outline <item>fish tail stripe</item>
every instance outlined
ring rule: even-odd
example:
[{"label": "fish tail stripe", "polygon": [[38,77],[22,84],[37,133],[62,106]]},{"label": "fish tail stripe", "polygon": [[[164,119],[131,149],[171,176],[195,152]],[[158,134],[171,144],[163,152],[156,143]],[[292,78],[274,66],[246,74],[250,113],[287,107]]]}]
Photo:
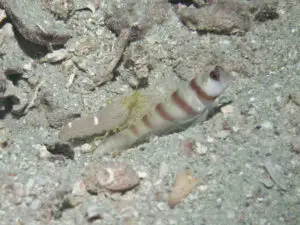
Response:
[{"label": "fish tail stripe", "polygon": [[158,112],[160,116],[164,119],[169,121],[173,121],[174,119],[173,117],[164,110],[163,105],[164,104],[161,103],[157,104],[155,108],[156,112]]},{"label": "fish tail stripe", "polygon": [[195,92],[200,100],[203,99],[211,101],[215,100],[218,97],[216,96],[210,96],[205,93],[197,84],[196,82],[196,78],[193,78],[190,82],[190,86],[193,91]]},{"label": "fish tail stripe", "polygon": [[152,129],[152,126],[149,119],[148,114],[147,114],[143,116],[142,120],[145,125],[147,128]]},{"label": "fish tail stripe", "polygon": [[178,95],[178,91],[175,91],[171,96],[172,101],[181,109],[189,115],[193,116],[197,115],[197,111],[196,113],[193,108],[189,105]]}]

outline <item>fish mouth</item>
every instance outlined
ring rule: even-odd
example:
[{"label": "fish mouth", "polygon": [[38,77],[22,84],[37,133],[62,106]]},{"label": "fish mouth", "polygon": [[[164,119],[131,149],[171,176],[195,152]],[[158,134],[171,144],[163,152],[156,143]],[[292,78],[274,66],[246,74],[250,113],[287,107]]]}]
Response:
[{"label": "fish mouth", "polygon": [[219,73],[220,77],[220,80],[223,85],[224,88],[226,88],[231,84],[234,79],[232,75],[221,66],[217,65],[215,68],[215,71]]}]

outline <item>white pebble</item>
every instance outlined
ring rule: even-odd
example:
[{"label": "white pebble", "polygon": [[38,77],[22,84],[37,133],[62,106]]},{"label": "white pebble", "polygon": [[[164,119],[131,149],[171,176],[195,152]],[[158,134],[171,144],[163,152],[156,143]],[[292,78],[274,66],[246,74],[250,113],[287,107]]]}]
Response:
[{"label": "white pebble", "polygon": [[214,142],[214,138],[213,138],[209,136],[207,138],[207,142],[209,143],[213,143]]},{"label": "white pebble", "polygon": [[26,71],[31,71],[32,69],[32,61],[29,62],[23,65],[23,69]]},{"label": "white pebble", "polygon": [[38,151],[38,157],[41,159],[46,160],[44,159],[49,159],[52,155],[47,149],[45,145],[42,145],[39,144],[31,146]]},{"label": "white pebble", "polygon": [[32,178],[30,178],[25,185],[25,191],[26,195],[32,194],[31,193],[31,192],[33,188],[35,185],[35,180]]},{"label": "white pebble", "polygon": [[196,142],[196,152],[201,155],[205,155],[207,153],[208,149],[208,147],[204,145],[200,144],[202,143]]},{"label": "white pebble", "polygon": [[148,194],[150,194],[152,192],[153,188],[153,186],[151,182],[149,181],[144,181],[142,187],[143,193]]},{"label": "white pebble", "polygon": [[160,179],[164,179],[169,173],[169,166],[166,162],[162,162],[160,165],[159,172],[159,177]]},{"label": "white pebble", "polygon": [[87,143],[83,144],[80,148],[82,153],[86,153],[91,152],[91,145]]},{"label": "white pebble", "polygon": [[201,191],[203,191],[203,192],[207,190],[208,188],[208,186],[206,185],[199,185],[198,189]]},{"label": "white pebble", "polygon": [[148,175],[147,173],[142,171],[138,171],[137,173],[140,178],[143,179],[149,176]]},{"label": "white pebble", "polygon": [[232,114],[234,111],[234,107],[230,105],[227,105],[221,108],[221,112],[225,115]]},{"label": "white pebble", "polygon": [[157,208],[162,211],[166,210],[167,209],[169,208],[167,207],[166,203],[162,202],[158,202],[160,203],[157,203]]},{"label": "white pebble", "polygon": [[86,190],[84,182],[81,180],[80,180],[76,182],[73,187],[72,192],[73,195],[82,196],[86,193]]},{"label": "white pebble", "polygon": [[272,123],[268,121],[265,121],[261,124],[262,128],[263,128],[268,130],[273,129],[273,124]]}]

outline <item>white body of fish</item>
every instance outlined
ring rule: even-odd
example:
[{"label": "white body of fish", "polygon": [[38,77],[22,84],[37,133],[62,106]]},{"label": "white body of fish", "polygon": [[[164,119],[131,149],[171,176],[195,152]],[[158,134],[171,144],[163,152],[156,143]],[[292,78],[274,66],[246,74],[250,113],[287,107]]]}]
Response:
[{"label": "white body of fish", "polygon": [[147,140],[151,134],[160,134],[169,129],[175,126],[200,116],[210,108],[217,97],[221,95],[231,82],[232,78],[222,67],[217,66],[209,72],[208,72],[194,78],[184,87],[174,91],[166,101],[156,104],[155,107],[146,114],[133,125],[101,142],[96,151],[101,154],[113,151],[121,151],[129,148],[139,142]]}]

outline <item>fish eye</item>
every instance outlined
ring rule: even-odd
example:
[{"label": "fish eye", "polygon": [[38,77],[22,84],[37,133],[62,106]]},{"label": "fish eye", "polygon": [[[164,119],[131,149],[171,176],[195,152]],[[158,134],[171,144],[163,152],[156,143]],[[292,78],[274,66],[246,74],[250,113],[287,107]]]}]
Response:
[{"label": "fish eye", "polygon": [[210,74],[210,78],[216,81],[219,81],[220,79],[220,75],[218,71],[214,70],[215,71],[211,71]]}]

